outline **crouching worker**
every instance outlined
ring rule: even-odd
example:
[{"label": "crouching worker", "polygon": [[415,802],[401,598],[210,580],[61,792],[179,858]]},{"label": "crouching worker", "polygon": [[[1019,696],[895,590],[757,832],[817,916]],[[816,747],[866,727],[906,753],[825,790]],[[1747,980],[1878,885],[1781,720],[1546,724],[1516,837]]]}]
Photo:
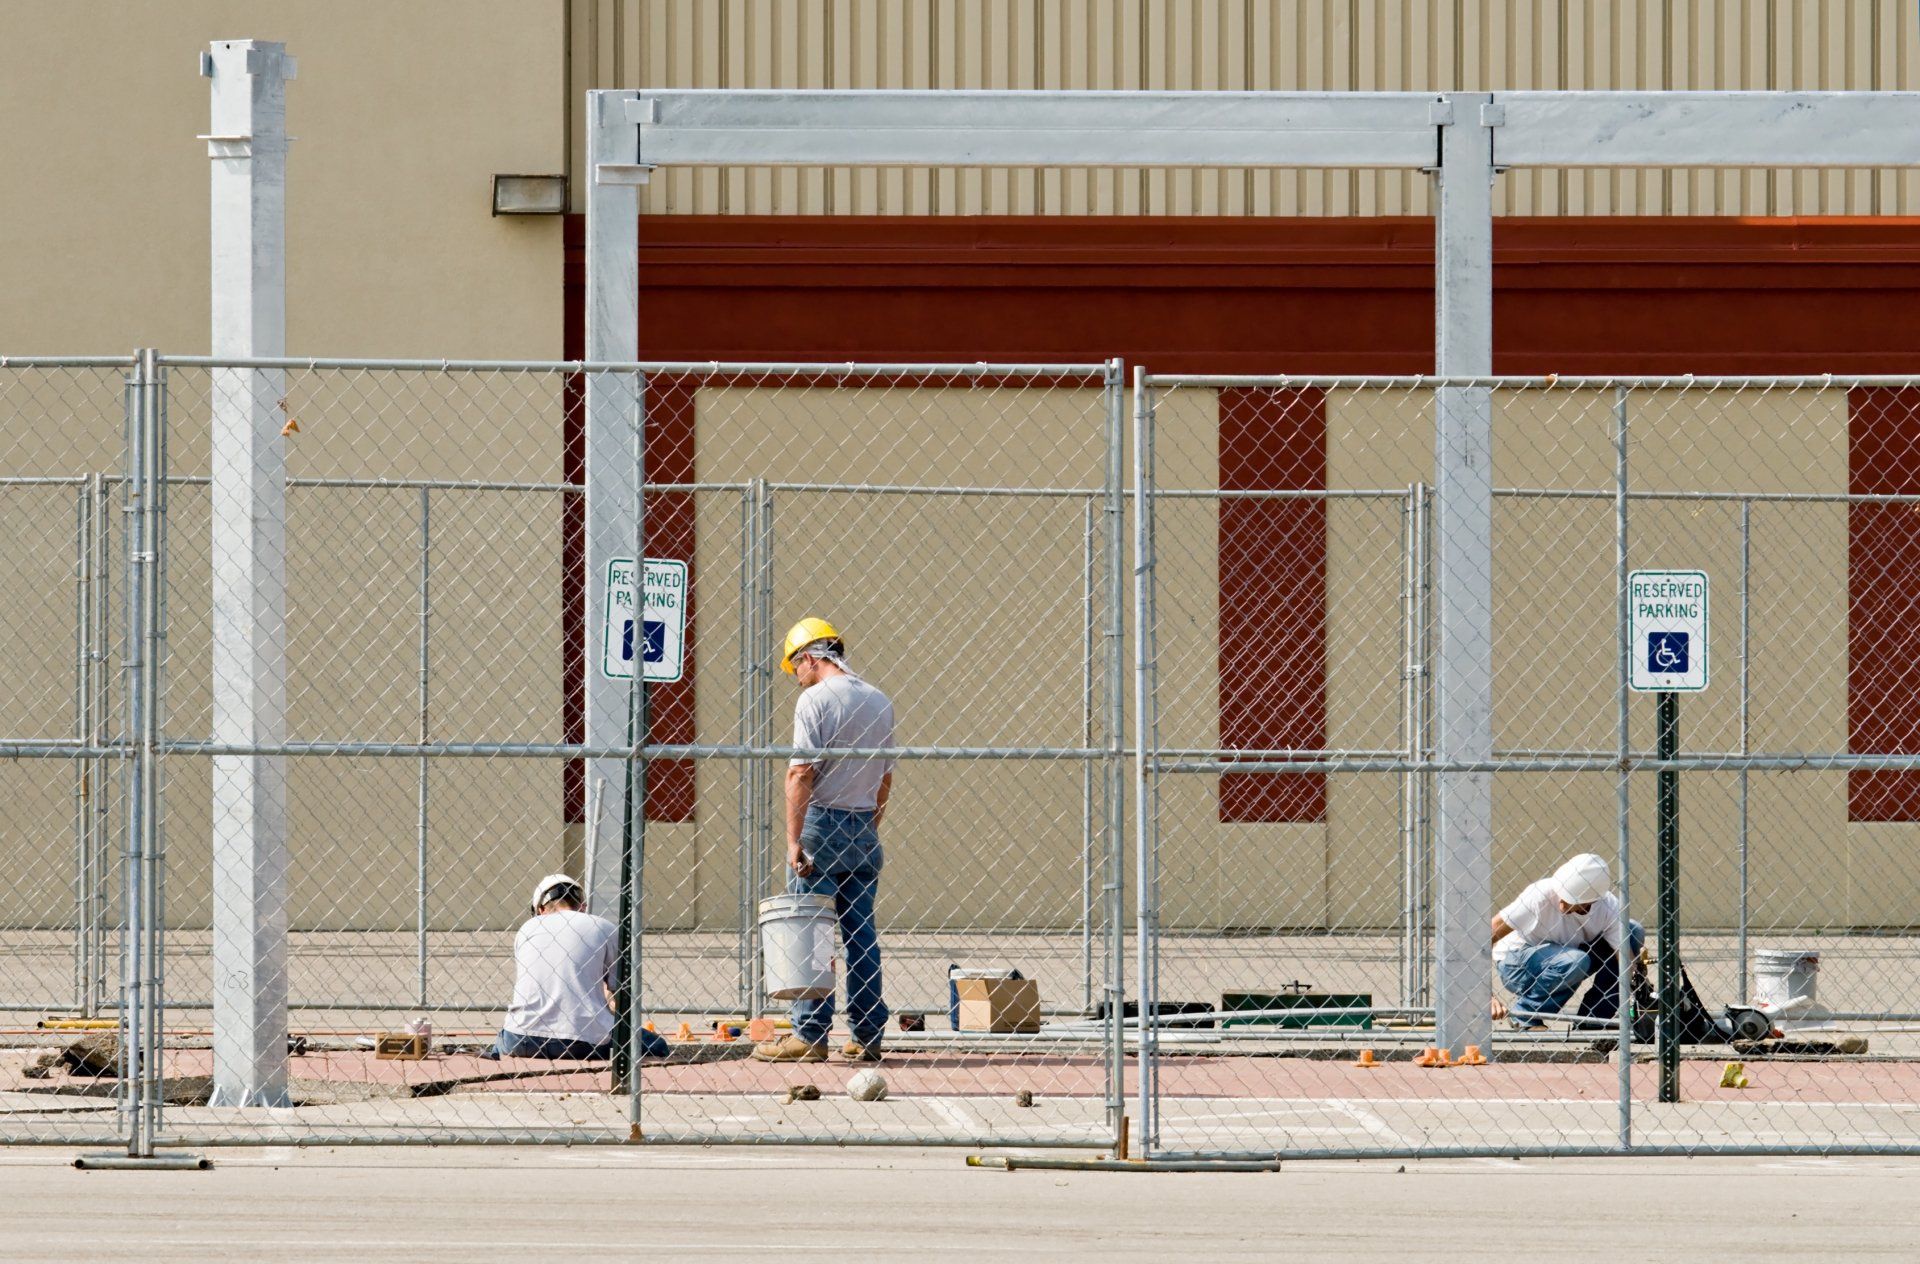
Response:
[{"label": "crouching worker", "polygon": [[[1621,904],[1611,890],[1608,862],[1596,854],[1581,854],[1564,863],[1551,877],[1532,883],[1491,920],[1496,966],[1501,982],[1514,998],[1511,1022],[1516,1031],[1544,1030],[1540,1019],[1560,1013],[1584,982],[1588,986],[1576,1013],[1581,1018],[1605,1020],[1618,1014],[1619,959]],[[1644,930],[1638,922],[1626,923],[1627,957],[1637,959],[1644,942]],[[1505,1017],[1508,1009],[1495,999],[1494,1018]]]},{"label": "crouching worker", "polygon": [[[536,885],[531,900],[532,915],[519,929],[515,942],[516,977],[512,1001],[497,1041],[483,1056],[559,1060],[604,1060],[610,1058],[614,988],[620,976],[616,927],[605,919],[586,913],[582,886],[566,874],[550,874]],[[664,1037],[642,1029],[642,1056],[663,1056],[670,1049]]]}]

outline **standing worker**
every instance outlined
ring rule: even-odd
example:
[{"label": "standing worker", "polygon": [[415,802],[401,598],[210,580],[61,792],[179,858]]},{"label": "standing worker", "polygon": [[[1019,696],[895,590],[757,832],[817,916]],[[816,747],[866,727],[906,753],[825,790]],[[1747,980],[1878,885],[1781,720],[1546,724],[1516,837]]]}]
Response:
[{"label": "standing worker", "polygon": [[[1552,876],[1530,884],[1490,921],[1498,977],[1515,998],[1511,1023],[1518,1031],[1543,1031],[1542,1018],[1558,1014],[1585,981],[1589,984],[1577,1012],[1580,1019],[1612,1019],[1618,1013],[1618,968],[1622,912],[1618,897],[1611,892],[1610,870],[1604,858],[1588,852],[1566,861]],[[1628,921],[1626,956],[1636,959],[1644,943],[1644,930],[1638,922]],[[1506,1008],[1495,998],[1493,1017],[1503,1017]]]},{"label": "standing worker", "polygon": [[[789,892],[832,896],[845,959],[849,1040],[841,1054],[850,1061],[879,1062],[888,1011],[882,998],[882,974],[874,905],[883,857],[878,831],[890,794],[893,760],[874,756],[792,758],[786,779]],[[893,745],[893,708],[888,696],[849,669],[844,641],[832,624],[812,616],[796,623],[786,636],[781,666],[803,688],[795,710],[794,747],[804,750],[883,748]],[[835,1001],[830,993],[826,998],[792,1002],[792,1035],[756,1046],[753,1057],[767,1062],[816,1062],[825,1060]]]}]

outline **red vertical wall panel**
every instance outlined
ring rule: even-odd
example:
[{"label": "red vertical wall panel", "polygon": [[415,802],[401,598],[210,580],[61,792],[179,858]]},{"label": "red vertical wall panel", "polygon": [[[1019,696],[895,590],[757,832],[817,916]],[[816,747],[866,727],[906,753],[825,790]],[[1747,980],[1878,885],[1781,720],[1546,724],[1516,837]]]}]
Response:
[{"label": "red vertical wall panel", "polygon": [[[670,492],[647,498],[647,556],[682,560],[688,564],[689,582],[684,676],[680,682],[654,686],[650,691],[652,741],[661,745],[695,742],[694,666],[698,654],[696,628],[698,589],[694,577],[695,507],[692,493]],[[561,648],[563,741],[581,743],[585,736],[583,672],[585,517],[584,496],[568,492],[562,502]],[[646,395],[646,439],[649,483],[690,483],[695,481],[695,396],[693,384],[669,379],[649,380]],[[648,820],[663,822],[692,821],[696,797],[692,760],[656,760],[649,765],[646,810]],[[577,375],[563,385],[563,471],[566,482],[577,485],[585,482],[584,389]],[[584,764],[576,760],[565,764],[562,785],[564,819],[571,824],[584,821]]]},{"label": "red vertical wall panel", "polygon": [[[645,497],[646,556],[686,562],[688,573],[684,674],[679,682],[654,685],[649,691],[652,744],[692,744],[696,739],[695,708],[695,671],[698,653],[697,627],[699,579],[695,565],[695,500],[691,492],[658,492]],[[695,388],[691,382],[672,379],[648,379],[645,403],[646,478],[649,484],[688,484],[695,481]],[[648,766],[647,819],[664,822],[692,821],[696,798],[693,760],[653,760]]]},{"label": "red vertical wall panel", "polygon": [[[1849,505],[1849,649],[1847,706],[1849,751],[1859,754],[1920,754],[1920,504],[1857,503]],[[1856,388],[1849,393],[1849,484],[1855,495],[1920,495],[1920,389]],[[1905,771],[1854,771],[1849,774],[1849,819],[1859,821],[1920,821],[1920,773]]]},{"label": "red vertical wall panel", "polygon": [[[1218,698],[1220,745],[1226,749],[1321,749],[1326,745],[1326,502],[1321,498],[1271,499],[1222,497],[1218,525]],[[1230,388],[1219,391],[1219,485],[1222,491],[1324,491],[1326,487],[1326,400],[1321,389]],[[1325,820],[1327,798],[1324,774],[1234,773],[1220,777],[1218,811],[1222,822],[1312,822]]]}]

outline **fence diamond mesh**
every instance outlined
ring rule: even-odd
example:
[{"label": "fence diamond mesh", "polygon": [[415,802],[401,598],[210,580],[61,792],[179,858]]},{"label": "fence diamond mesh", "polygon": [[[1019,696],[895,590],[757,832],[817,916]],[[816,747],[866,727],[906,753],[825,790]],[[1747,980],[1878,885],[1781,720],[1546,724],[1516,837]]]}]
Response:
[{"label": "fence diamond mesh", "polygon": [[[1117,745],[1119,378],[1105,366],[657,366],[606,374],[643,421],[644,447],[597,430],[586,375],[569,365],[428,367],[168,362],[165,732],[167,861],[168,1141],[206,1143],[272,1139],[863,1140],[1112,1144],[1119,1108],[1112,1042]],[[756,1062],[751,1049],[790,1034],[763,952],[760,901],[788,890],[786,791],[796,690],[779,669],[785,627],[812,614],[842,629],[853,669],[888,692],[898,712],[895,763],[877,911],[884,973],[886,1101],[849,1099],[844,1000],[826,1064]],[[651,604],[641,627],[613,632],[593,541],[635,539],[643,517],[647,559],[684,568],[683,660],[628,714],[633,663],[654,658]],[[537,879],[571,876],[584,908],[529,908]],[[952,974],[975,975],[997,1004],[961,1018],[949,1000]],[[843,993],[853,978],[828,926]],[[802,1083],[821,1099],[785,1100]]]},{"label": "fence diamond mesh", "polygon": [[[142,356],[0,363],[0,508],[10,537],[0,738],[9,804],[0,923],[0,1140],[193,1144],[281,1141],[790,1141],[1081,1145],[1166,1155],[1911,1150],[1920,985],[1913,874],[1919,389],[1894,381],[1142,379],[1130,400],[1115,366],[515,365],[213,361]],[[792,759],[892,774],[875,911],[887,1017],[878,1068],[849,1060],[848,1038],[872,1039],[859,910],[762,926],[763,902],[787,893]],[[883,746],[802,746],[781,638],[804,615],[836,624],[852,671],[889,695],[897,726]],[[1627,579],[1650,570],[1702,575],[1711,611],[1690,643],[1648,639]],[[1435,464],[1435,417],[1488,417],[1484,539]],[[1444,732],[1447,677],[1486,680],[1488,756],[1463,756]],[[829,968],[839,994],[824,1050],[777,992],[801,969]],[[1620,905],[1564,900],[1556,871],[1580,853],[1600,856]],[[1696,693],[1629,689],[1680,652],[1710,664]],[[639,552],[662,589],[624,597],[608,561]],[[1481,841],[1447,810],[1481,783],[1491,810]],[[801,1061],[757,1061],[752,1048],[799,1034]],[[1461,990],[1487,1016],[1461,1060]],[[863,1069],[887,1077],[882,1102],[847,1095]]]},{"label": "fence diamond mesh", "polygon": [[[125,1128],[114,1002],[120,993],[125,871],[121,867],[124,769],[113,748],[124,736],[119,566],[125,557],[122,511],[127,493],[125,439],[131,360],[0,360],[0,529],[7,541],[0,634],[7,668],[0,676],[0,792],[7,806],[0,818],[0,846],[8,875],[0,890],[0,1023],[0,1140],[70,1142],[119,1139]],[[63,1025],[51,1030],[43,1021],[56,1014]],[[78,1039],[85,1047],[62,1053]]]},{"label": "fence diamond mesh", "polygon": [[[1142,953],[1143,1006],[1157,1009],[1140,1102],[1149,1144],[1165,1155],[1912,1149],[1914,977],[1910,823],[1912,467],[1916,394],[1900,383],[1667,381],[1466,383],[1146,378],[1140,392],[1144,646],[1139,681],[1146,704],[1141,869],[1157,921]],[[1490,423],[1490,569],[1454,579],[1487,615],[1492,641],[1462,640],[1486,665],[1493,759],[1485,765],[1441,750],[1436,735],[1445,522],[1436,505],[1435,426],[1447,389],[1483,392]],[[1680,743],[1662,758],[1655,692],[1629,692],[1631,656],[1659,651],[1627,599],[1630,572],[1701,571],[1710,585],[1710,684],[1676,699]],[[1449,863],[1434,783],[1452,771],[1487,776],[1492,799],[1486,877]],[[1489,1025],[1468,1055],[1436,1038],[1437,981],[1451,952],[1482,971]],[[1622,1022],[1615,913],[1562,900],[1551,876],[1581,852],[1604,859],[1645,967],[1628,964]],[[1492,924],[1450,947],[1436,929],[1447,899]]]}]

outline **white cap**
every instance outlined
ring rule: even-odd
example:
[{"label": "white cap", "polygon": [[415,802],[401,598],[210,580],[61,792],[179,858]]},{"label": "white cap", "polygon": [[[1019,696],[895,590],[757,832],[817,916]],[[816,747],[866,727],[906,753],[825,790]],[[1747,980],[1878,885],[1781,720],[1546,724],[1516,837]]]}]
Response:
[{"label": "white cap", "polygon": [[531,909],[537,913],[546,896],[557,887],[566,886],[580,887],[579,881],[564,873],[554,873],[542,878],[534,888],[530,903]]},{"label": "white cap", "polygon": [[1610,871],[1607,862],[1599,855],[1588,853],[1576,856],[1560,866],[1553,876],[1552,883],[1560,898],[1570,904],[1579,905],[1590,904],[1607,895],[1610,889]]}]

